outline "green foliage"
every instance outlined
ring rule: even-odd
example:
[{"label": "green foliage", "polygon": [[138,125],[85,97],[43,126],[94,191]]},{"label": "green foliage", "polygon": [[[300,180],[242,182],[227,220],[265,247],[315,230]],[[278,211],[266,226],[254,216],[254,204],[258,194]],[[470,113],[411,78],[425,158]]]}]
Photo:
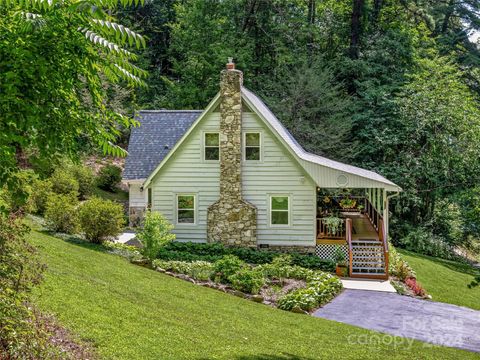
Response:
[{"label": "green foliage", "polygon": [[[142,84],[145,72],[133,64],[137,56],[130,49],[144,47],[144,38],[136,32],[117,23],[112,15],[119,4],[114,1],[34,1],[0,0],[0,27],[2,31],[0,51],[0,110],[2,114],[0,149],[2,156],[0,160],[0,185],[8,184],[12,188],[16,187],[12,175],[27,162],[43,163],[61,153],[72,158],[85,143],[91,143],[109,154],[124,155],[125,151],[114,143],[124,128],[136,125],[135,121],[120,114],[109,103],[109,87],[118,84],[133,86]],[[123,0],[121,4],[128,7],[134,0]]]},{"label": "green foliage", "polygon": [[154,267],[177,273],[191,276],[193,279],[201,281],[206,281],[210,279],[214,276],[214,266],[212,263],[204,261],[195,261],[191,262],[179,261],[166,261],[157,259],[152,262],[152,264]]},{"label": "green foliage", "polygon": [[33,205],[29,200],[35,190],[35,185],[38,178],[32,170],[23,170],[14,174],[12,177],[16,185],[15,187],[10,189],[6,186],[0,189],[0,211],[15,212],[31,212],[35,209]]},{"label": "green foliage", "polygon": [[73,176],[77,180],[79,187],[78,191],[80,199],[85,199],[92,194],[94,188],[95,182],[95,176],[92,169],[82,164],[72,164],[68,166],[68,170]]},{"label": "green foliage", "polygon": [[70,193],[71,194],[51,194],[49,195],[46,203],[45,218],[46,225],[49,230],[56,232],[60,232],[70,234],[74,234],[78,232],[79,228],[77,209],[78,205],[78,201],[76,197]]},{"label": "green foliage", "polygon": [[121,233],[124,224],[123,209],[121,205],[108,200],[104,200],[94,197],[84,202],[79,208],[79,219],[82,231],[83,231],[87,240],[96,243],[100,243],[108,238],[117,236]]},{"label": "green foliage", "polygon": [[351,158],[356,150],[356,144],[350,137],[353,125],[352,115],[354,111],[354,103],[351,97],[347,95],[343,86],[335,77],[333,70],[325,65],[324,59],[320,58],[308,63],[303,63],[284,69],[284,73],[277,74],[279,81],[268,83],[269,87],[263,91],[268,97],[272,110],[295,137],[309,151],[320,155],[333,156],[340,160]]},{"label": "green foliage", "polygon": [[415,278],[416,274],[410,266],[407,261],[404,260],[394,247],[390,243],[389,248],[389,275],[397,277],[400,281],[404,281],[409,278]]},{"label": "green foliage", "polygon": [[219,282],[226,283],[230,283],[230,277],[243,268],[246,264],[235,255],[225,255],[214,263],[214,270]]},{"label": "green foliage", "polygon": [[335,256],[334,254],[336,264],[339,265],[346,265],[346,258],[345,254],[340,246],[337,246],[335,250]]},{"label": "green foliage", "polygon": [[101,168],[97,176],[97,186],[102,189],[113,192],[117,187],[121,180],[121,174],[122,170],[117,165],[110,164]]},{"label": "green foliage", "polygon": [[52,185],[52,190],[54,193],[67,195],[68,194],[73,194],[74,196],[78,196],[79,187],[79,183],[72,173],[64,169],[59,168],[54,172],[50,178],[50,181]]},{"label": "green foliage", "polygon": [[329,274],[317,271],[307,278],[307,284],[306,288],[294,290],[281,297],[278,302],[278,308],[285,310],[291,310],[295,308],[299,308],[305,311],[310,311],[325,304],[338,294],[342,288],[342,283],[338,278]]},{"label": "green foliage", "polygon": [[169,223],[167,219],[159,212],[146,211],[142,229],[136,235],[137,239],[142,243],[143,247],[141,251],[144,256],[151,260],[153,260],[158,257],[160,250],[171,241],[175,240],[175,234],[170,233],[173,229],[173,225]]},{"label": "green foliage", "polygon": [[32,187],[33,191],[29,198],[29,201],[31,205],[32,212],[39,215],[44,215],[48,198],[49,195],[53,192],[52,187],[52,183],[50,179],[40,180],[42,179],[36,179],[33,183]]},{"label": "green foliage", "polygon": [[265,279],[262,273],[251,269],[248,267],[244,267],[229,277],[229,280],[232,285],[232,287],[236,290],[251,294],[257,294],[265,283]]},{"label": "green foliage", "polygon": [[0,214],[0,340],[0,357],[5,359],[28,358],[48,358],[52,355],[49,349],[46,333],[40,328],[36,328],[36,323],[35,315],[28,303],[30,299],[29,294],[32,288],[40,282],[44,267],[38,260],[36,252],[32,246],[24,239],[29,230],[20,220],[12,216],[8,218]]},{"label": "green foliage", "polygon": [[453,251],[452,247],[440,237],[432,233],[432,231],[424,227],[419,227],[411,230],[406,236],[398,240],[398,245],[408,250],[424,254],[447,259],[453,259],[457,258]]},{"label": "green foliage", "polygon": [[[272,262],[275,258],[283,254],[279,252],[241,247],[226,247],[219,243],[204,243],[182,242],[172,242],[160,251],[158,257],[165,260],[178,260],[187,261],[202,260],[212,262],[219,260],[225,255],[230,254],[234,255],[249,264],[264,264]],[[329,260],[325,260],[313,255],[306,255],[295,253],[290,254],[293,264],[306,268],[315,269],[331,272],[335,272],[335,263]]]}]

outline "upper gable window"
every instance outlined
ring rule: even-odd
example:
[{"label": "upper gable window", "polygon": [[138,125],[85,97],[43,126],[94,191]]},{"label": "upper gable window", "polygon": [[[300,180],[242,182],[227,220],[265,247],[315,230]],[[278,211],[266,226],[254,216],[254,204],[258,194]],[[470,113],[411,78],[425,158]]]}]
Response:
[{"label": "upper gable window", "polygon": [[204,136],[204,159],[207,160],[216,160],[218,161],[220,156],[220,152],[219,133],[205,133]]},{"label": "upper gable window", "polygon": [[245,136],[244,141],[244,157],[246,161],[259,161],[261,157],[261,137],[259,132],[246,132],[244,136]]}]

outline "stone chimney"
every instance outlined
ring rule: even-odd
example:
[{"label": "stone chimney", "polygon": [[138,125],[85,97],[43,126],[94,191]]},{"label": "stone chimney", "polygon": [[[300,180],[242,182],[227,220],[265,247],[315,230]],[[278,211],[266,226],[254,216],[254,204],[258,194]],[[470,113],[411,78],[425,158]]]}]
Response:
[{"label": "stone chimney", "polygon": [[241,175],[242,159],[242,111],[241,88],[243,81],[243,73],[235,69],[235,65],[230,57],[225,70],[221,71],[220,88],[220,198],[208,208],[207,229],[207,237],[209,242],[220,242],[227,245],[246,246],[256,246],[256,227],[257,210],[255,206],[242,199],[242,179]]}]

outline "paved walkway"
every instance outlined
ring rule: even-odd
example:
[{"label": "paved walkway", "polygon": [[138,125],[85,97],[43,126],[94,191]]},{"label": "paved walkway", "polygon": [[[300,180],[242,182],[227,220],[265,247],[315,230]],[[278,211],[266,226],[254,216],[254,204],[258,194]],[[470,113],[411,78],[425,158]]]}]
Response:
[{"label": "paved walkway", "polygon": [[[425,342],[480,352],[480,312],[460,306],[417,299],[392,293],[362,290],[355,290],[347,289],[326,306],[316,311],[313,316],[329,319],[393,335],[420,340]],[[358,341],[363,343],[367,341],[394,341],[386,335],[379,337],[373,334],[370,339],[349,339],[349,341]]]},{"label": "paved walkway", "polygon": [[345,289],[367,290],[372,291],[376,291],[396,293],[395,289],[388,280],[382,280],[362,279],[342,278],[341,281]]}]

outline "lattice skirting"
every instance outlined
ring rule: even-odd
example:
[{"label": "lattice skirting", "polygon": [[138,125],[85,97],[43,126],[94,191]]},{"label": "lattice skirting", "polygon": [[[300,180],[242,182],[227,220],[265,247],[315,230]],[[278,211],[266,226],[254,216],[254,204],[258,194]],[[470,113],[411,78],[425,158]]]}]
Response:
[{"label": "lattice skirting", "polygon": [[348,257],[348,249],[347,245],[325,244],[317,244],[315,248],[315,254],[322,259],[323,259],[335,260],[335,254],[337,247],[340,247],[343,251],[347,259]]}]

